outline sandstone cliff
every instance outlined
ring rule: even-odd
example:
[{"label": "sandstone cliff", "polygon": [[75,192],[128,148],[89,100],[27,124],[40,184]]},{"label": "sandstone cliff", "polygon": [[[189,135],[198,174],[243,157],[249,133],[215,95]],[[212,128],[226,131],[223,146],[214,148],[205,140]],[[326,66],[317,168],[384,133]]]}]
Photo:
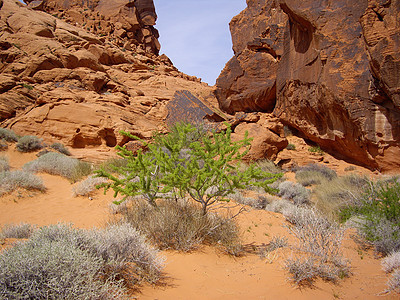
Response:
[{"label": "sandstone cliff", "polygon": [[[28,7],[15,0],[2,0],[0,6],[0,125],[14,130],[20,134],[33,134],[44,138],[47,142],[60,141],[73,148],[80,148],[96,146],[111,147],[126,142],[121,137],[118,130],[127,130],[143,138],[150,138],[154,131],[164,131],[167,118],[169,114],[167,103],[172,100],[176,90],[187,90],[204,101],[217,104],[212,92],[212,88],[198,79],[179,72],[165,55],[159,56],[155,35],[150,35],[152,43],[148,44],[146,30],[156,32],[153,27],[156,17],[149,1],[135,1],[135,7],[127,1],[118,0],[112,1],[32,1]],[[97,30],[103,30],[104,34],[99,34]],[[40,10],[50,11],[52,15]]]},{"label": "sandstone cliff", "polygon": [[400,106],[400,53],[399,49],[400,29],[400,0],[363,0],[359,1],[335,0],[270,0],[248,0],[246,9],[232,20],[230,24],[235,55],[227,64],[217,81],[217,96],[221,107],[228,112],[249,111],[273,112],[281,121],[296,129],[305,137],[319,144],[326,150],[367,166],[383,170],[399,169],[400,165]]}]

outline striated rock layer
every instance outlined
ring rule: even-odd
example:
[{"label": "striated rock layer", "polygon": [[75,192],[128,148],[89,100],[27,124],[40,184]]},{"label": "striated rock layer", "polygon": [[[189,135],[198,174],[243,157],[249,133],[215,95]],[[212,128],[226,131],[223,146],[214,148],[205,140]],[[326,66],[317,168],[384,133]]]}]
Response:
[{"label": "striated rock layer", "polygon": [[286,124],[296,129],[307,138],[319,144],[326,150],[340,155],[350,160],[381,170],[400,169],[400,51],[400,0],[363,0],[359,1],[337,0],[247,0],[248,7],[231,21],[230,25],[235,56],[228,62],[217,81],[216,95],[221,107],[229,113],[258,111],[271,112]]},{"label": "striated rock layer", "polygon": [[[95,146],[110,147],[127,142],[118,132],[123,129],[143,138],[150,138],[155,131],[165,131],[168,113],[167,103],[172,100],[176,90],[190,90],[192,94],[206,102],[210,101],[209,107],[218,104],[212,92],[212,88],[198,79],[179,72],[165,55],[157,56],[153,53],[144,51],[147,46],[145,41],[134,49],[123,48],[111,35],[95,35],[82,26],[74,26],[59,18],[26,6],[15,0],[2,0],[0,6],[0,127],[8,127],[23,135],[32,134],[43,138],[49,142],[60,141],[73,148],[82,148]],[[147,6],[151,1],[135,1],[135,5],[144,4],[136,8],[141,18],[141,23],[152,24],[155,19],[153,14],[154,8]],[[125,10],[127,1],[76,1],[81,3],[96,4],[95,8],[100,11],[102,6],[111,13],[111,4],[121,5],[116,11]],[[42,6],[45,10],[52,5],[74,5],[74,1],[53,1],[47,0]],[[60,8],[59,14],[64,15],[72,14],[76,6],[72,6],[71,10],[64,11]],[[92,16],[95,10],[83,10]],[[126,17],[122,13],[121,20]],[[142,52],[138,49],[143,46]]]}]

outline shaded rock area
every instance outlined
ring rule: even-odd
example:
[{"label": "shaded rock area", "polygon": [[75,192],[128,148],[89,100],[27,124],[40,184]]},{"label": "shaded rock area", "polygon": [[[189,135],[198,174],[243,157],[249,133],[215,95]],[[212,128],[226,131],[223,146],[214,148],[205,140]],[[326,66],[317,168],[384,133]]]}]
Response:
[{"label": "shaded rock area", "polygon": [[186,90],[185,90],[175,92],[173,99],[167,103],[168,116],[166,120],[169,125],[174,124],[178,122],[188,122],[194,124],[198,124],[206,120],[213,122],[227,121],[228,119],[224,114],[217,109],[207,104],[194,96],[193,94]]},{"label": "shaded rock area", "polygon": [[217,81],[216,95],[222,108],[229,113],[258,111],[271,112],[283,122],[298,131],[302,136],[319,144],[326,150],[354,162],[384,171],[398,169],[400,165],[400,111],[399,102],[400,80],[400,0],[379,1],[375,0],[349,1],[341,0],[329,1],[315,0],[311,1],[285,0],[260,1],[248,0],[248,7],[231,21],[230,25],[235,56],[228,62]]},{"label": "shaded rock area", "polygon": [[[76,149],[83,149],[89,147],[111,147],[128,142],[118,132],[123,129],[142,138],[150,138],[155,131],[166,132],[167,104],[173,97],[177,90],[190,90],[194,96],[212,107],[218,105],[211,88],[195,77],[180,73],[165,55],[158,56],[151,52],[144,51],[147,44],[143,43],[143,51],[129,50],[120,46],[113,40],[112,35],[102,36],[88,32],[83,26],[74,26],[42,11],[35,10],[13,0],[4,0],[0,12],[0,126],[13,129],[17,134],[25,135],[30,134],[39,136],[50,142],[58,141]],[[144,0],[143,10],[136,8],[147,25],[155,18]],[[45,9],[51,4],[74,5],[74,1],[44,1]],[[103,2],[84,1],[85,5],[111,5],[111,3]],[[112,1],[115,5],[121,1]],[[60,8],[60,15],[65,12]]]}]

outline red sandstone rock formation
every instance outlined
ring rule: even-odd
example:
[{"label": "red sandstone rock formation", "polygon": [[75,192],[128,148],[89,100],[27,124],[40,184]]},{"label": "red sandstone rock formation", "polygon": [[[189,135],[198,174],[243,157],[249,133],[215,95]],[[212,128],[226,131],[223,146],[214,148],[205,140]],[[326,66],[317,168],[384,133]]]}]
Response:
[{"label": "red sandstone rock formation", "polygon": [[[198,98],[216,104],[211,87],[197,79],[179,72],[165,55],[157,56],[151,52],[139,51],[140,45],[133,50],[121,47],[113,38],[112,34],[104,36],[88,32],[84,26],[74,26],[57,17],[29,8],[14,0],[5,0],[0,3],[0,125],[14,130],[19,134],[32,134],[42,137],[49,142],[60,141],[71,147],[80,148],[95,146],[111,147],[126,142],[118,132],[124,129],[143,138],[150,138],[154,131],[164,131],[166,118],[168,114],[167,105],[177,90],[189,90]],[[134,1],[145,5],[137,8],[143,24],[153,24],[155,19],[146,5],[147,1]],[[71,5],[82,1],[49,1],[44,2],[44,9],[59,3]],[[111,5],[110,1],[89,1],[89,6],[94,3],[100,11],[100,4]],[[70,9],[58,11],[58,15],[71,15],[78,6]],[[120,1],[111,1],[120,5],[124,11],[127,6]],[[83,9],[90,16],[98,13]],[[121,20],[127,17],[122,13]]]},{"label": "red sandstone rock formation", "polygon": [[365,0],[361,1],[329,0],[283,0],[261,1],[249,0],[247,8],[230,22],[235,56],[229,61],[217,81],[217,97],[222,108],[230,113],[241,111],[256,111],[273,112],[280,120],[298,130],[303,136],[318,143],[325,149],[362,164],[383,170],[399,169],[400,165],[400,106],[399,100],[400,84],[400,0]]},{"label": "red sandstone rock formation", "polygon": [[157,30],[153,27],[156,23],[157,17],[154,5],[153,0],[52,0],[25,0],[29,7],[36,10],[42,10],[64,20],[69,23],[80,27],[94,34],[102,37],[106,36],[119,46],[129,50],[133,50],[138,51],[143,50],[149,53],[158,54],[160,49],[160,45],[158,41],[159,34]]}]

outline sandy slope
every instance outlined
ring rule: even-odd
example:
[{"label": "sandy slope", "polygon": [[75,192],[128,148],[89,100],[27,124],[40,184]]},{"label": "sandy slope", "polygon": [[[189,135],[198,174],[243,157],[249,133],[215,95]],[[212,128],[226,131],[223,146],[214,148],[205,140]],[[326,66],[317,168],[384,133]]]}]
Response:
[{"label": "sandy slope", "polygon": [[[164,251],[167,261],[162,282],[156,286],[143,285],[141,291],[133,296],[139,299],[400,299],[396,294],[378,296],[385,288],[387,277],[381,269],[379,260],[375,258],[373,252],[359,249],[348,233],[343,248],[345,255],[351,262],[353,275],[336,285],[319,281],[314,288],[298,289],[289,282],[287,273],[283,269],[284,259],[292,256],[292,250],[285,248],[271,253],[267,258],[261,259],[257,254],[257,248],[266,244],[276,235],[286,235],[293,245],[293,238],[288,234],[283,217],[279,214],[249,209],[238,217],[247,251],[243,257],[235,258],[222,254],[219,250],[205,246],[192,253],[185,254],[174,251]],[[0,225],[11,223],[26,222],[41,225],[63,222],[72,222],[78,227],[89,228],[95,226],[103,226],[109,217],[108,206],[112,198],[111,193],[105,196],[100,192],[96,192],[91,201],[88,197],[72,197],[72,185],[67,179],[40,173],[48,189],[46,193],[34,192],[15,192],[0,198]],[[26,162],[35,158],[35,154],[22,154],[10,149],[6,154],[13,169],[18,169]]]}]

